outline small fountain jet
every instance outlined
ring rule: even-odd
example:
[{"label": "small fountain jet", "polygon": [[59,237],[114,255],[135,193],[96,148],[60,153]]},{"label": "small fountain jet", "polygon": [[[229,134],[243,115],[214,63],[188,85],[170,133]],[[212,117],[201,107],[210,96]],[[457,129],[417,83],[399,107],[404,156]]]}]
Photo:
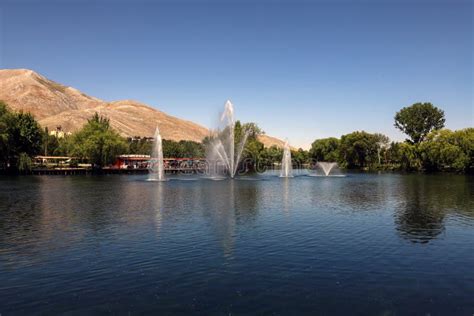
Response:
[{"label": "small fountain jet", "polygon": [[288,141],[286,141],[284,147],[280,175],[280,177],[293,177],[292,163],[290,146],[289,145]]},{"label": "small fountain jet", "polygon": [[162,138],[158,126],[157,127],[154,136],[154,143],[152,151],[150,164],[149,167],[149,181],[165,181],[164,166],[163,159]]}]

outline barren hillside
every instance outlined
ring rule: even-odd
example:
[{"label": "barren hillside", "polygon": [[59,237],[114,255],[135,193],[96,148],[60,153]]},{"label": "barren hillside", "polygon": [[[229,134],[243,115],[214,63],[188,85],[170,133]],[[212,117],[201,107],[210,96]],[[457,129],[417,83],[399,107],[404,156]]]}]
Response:
[{"label": "barren hillside", "polygon": [[[112,126],[123,136],[152,136],[158,123],[163,139],[177,140],[190,140],[200,142],[209,133],[207,128],[192,122],[174,117],[137,101],[127,100],[108,102],[89,96],[71,87],[68,87],[48,79],[31,70],[23,69],[2,69],[0,73],[0,99],[6,102],[13,110],[31,112],[39,121],[41,125],[53,130],[60,125],[65,132],[73,132],[81,128],[86,121],[96,112],[109,118]],[[274,145],[283,147],[284,141],[263,134],[260,139],[266,147]]]}]

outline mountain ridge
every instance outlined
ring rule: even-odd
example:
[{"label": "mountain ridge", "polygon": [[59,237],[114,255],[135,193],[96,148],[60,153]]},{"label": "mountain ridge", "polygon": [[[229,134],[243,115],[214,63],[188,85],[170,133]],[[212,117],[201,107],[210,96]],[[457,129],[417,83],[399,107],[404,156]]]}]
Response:
[{"label": "mountain ridge", "polygon": [[[205,136],[211,135],[209,129],[191,121],[175,117],[139,101],[127,99],[108,102],[88,95],[72,87],[53,81],[30,69],[0,69],[0,99],[7,103],[13,110],[31,112],[42,126],[54,131],[59,126],[66,132],[73,132],[79,130],[95,112],[105,116],[109,119],[112,127],[125,137],[151,137],[158,124],[163,138],[176,141],[187,140],[201,142]],[[261,135],[258,139],[267,147],[274,145],[282,147],[285,142],[271,136]]]}]

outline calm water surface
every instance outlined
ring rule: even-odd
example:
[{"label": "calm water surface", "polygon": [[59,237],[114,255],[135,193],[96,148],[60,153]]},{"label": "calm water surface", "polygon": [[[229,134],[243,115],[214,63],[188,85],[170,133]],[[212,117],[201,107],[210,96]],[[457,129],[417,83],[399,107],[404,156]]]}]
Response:
[{"label": "calm water surface", "polygon": [[301,177],[282,179],[270,174],[242,179],[215,181],[186,176],[165,183],[147,182],[145,176],[84,176],[0,177],[0,314],[94,314],[98,313],[141,314],[199,313],[204,314],[355,314],[474,315],[474,177],[449,175],[351,174],[345,178]]}]

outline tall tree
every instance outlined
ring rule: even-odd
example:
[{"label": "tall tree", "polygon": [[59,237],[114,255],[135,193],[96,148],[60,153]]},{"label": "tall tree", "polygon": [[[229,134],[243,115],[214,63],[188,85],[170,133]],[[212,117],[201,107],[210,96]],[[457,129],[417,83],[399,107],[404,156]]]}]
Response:
[{"label": "tall tree", "polygon": [[57,136],[53,135],[50,135],[49,131],[47,127],[45,127],[43,132],[42,147],[42,151],[41,151],[43,155],[48,156],[58,154],[59,149],[60,145],[60,140]]},{"label": "tall tree", "polygon": [[127,145],[124,138],[123,138],[114,130],[111,127],[108,119],[95,113],[95,114],[80,131],[73,135],[70,139],[69,153],[79,158],[86,158],[97,168],[101,168],[113,162],[117,155],[124,153],[127,149]]},{"label": "tall tree", "polygon": [[337,161],[339,157],[339,152],[340,140],[336,138],[332,137],[330,138],[318,139],[313,142],[309,151],[311,157],[318,161]]},{"label": "tall tree", "polygon": [[8,110],[7,106],[4,102],[0,101],[0,168],[5,168],[6,162],[7,164],[9,146],[8,145],[9,141],[9,137],[8,126],[11,119],[11,114]]},{"label": "tall tree", "polygon": [[411,106],[402,108],[395,116],[395,127],[397,128],[409,136],[412,142],[416,144],[424,140],[428,133],[434,130],[438,130],[444,127],[445,120],[444,115],[444,111],[434,106],[430,103],[416,103]]},{"label": "tall tree", "polygon": [[9,127],[10,135],[10,150],[14,156],[18,156],[20,153],[24,153],[30,156],[40,153],[43,136],[43,133],[38,122],[35,119],[32,114],[20,112],[15,114]]},{"label": "tall tree", "polygon": [[5,168],[9,168],[17,172],[21,166],[31,165],[31,156],[38,154],[41,148],[43,133],[38,123],[30,113],[14,113],[10,111],[5,103],[0,102],[0,167]]},{"label": "tall tree", "polygon": [[427,136],[426,141],[419,145],[419,149],[422,163],[425,170],[438,170],[449,169],[462,172],[471,169],[474,156],[474,128],[455,131],[453,131],[446,129],[434,131]]},{"label": "tall tree", "polygon": [[263,160],[264,145],[258,140],[258,136],[265,133],[258,126],[256,123],[247,123],[241,124],[240,120],[235,122],[234,136],[234,140],[237,152],[238,146],[247,134],[247,138],[242,152],[241,159],[241,164],[245,164],[239,167],[244,167],[249,170],[255,170],[257,163]]},{"label": "tall tree", "polygon": [[342,166],[350,168],[362,168],[369,167],[377,161],[378,138],[373,134],[368,133],[364,131],[358,131],[342,136],[341,137],[339,152],[340,151],[339,159]]},{"label": "tall tree", "polygon": [[282,161],[283,149],[275,145],[273,145],[270,147],[265,149],[262,156],[266,165],[271,165],[275,163],[279,163]]},{"label": "tall tree", "polygon": [[309,152],[300,148],[297,150],[291,150],[292,159],[295,165],[296,164],[300,169],[303,165],[303,164],[307,162],[309,158]]},{"label": "tall tree", "polygon": [[374,136],[376,140],[377,148],[378,163],[380,166],[381,162],[381,154],[383,150],[386,154],[386,150],[388,149],[390,142],[390,138],[385,135],[379,133],[375,133]]}]

